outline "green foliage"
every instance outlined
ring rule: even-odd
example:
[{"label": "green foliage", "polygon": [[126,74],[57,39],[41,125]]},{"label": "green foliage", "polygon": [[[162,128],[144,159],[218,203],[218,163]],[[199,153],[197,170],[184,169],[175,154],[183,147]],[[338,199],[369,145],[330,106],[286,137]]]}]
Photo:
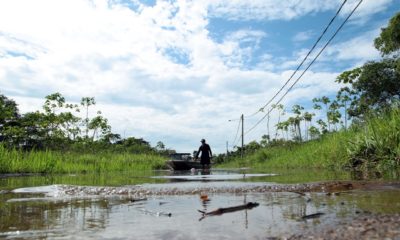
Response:
[{"label": "green foliage", "polygon": [[374,40],[374,44],[377,49],[381,52],[383,56],[386,55],[390,54],[399,50],[400,48],[400,12],[399,12],[390,20],[388,26],[386,27],[381,29],[381,33],[379,37]]},{"label": "green foliage", "polygon": [[18,125],[18,121],[19,117],[20,117],[18,108],[16,103],[12,100],[1,94],[0,95],[0,141],[6,142],[8,144],[12,143],[19,134],[18,131],[19,130],[15,127]]},{"label": "green foliage", "polygon": [[346,143],[350,134],[349,132],[333,133],[324,135],[321,139],[301,143],[289,141],[277,141],[269,146],[261,149],[251,154],[247,154],[243,159],[234,156],[219,166],[224,167],[248,167],[257,169],[280,168],[339,168],[346,164]]},{"label": "green foliage", "polygon": [[351,93],[353,98],[349,110],[350,116],[361,117],[368,113],[369,111],[374,110],[378,111],[386,108],[399,99],[400,95],[400,72],[396,68],[400,61],[399,59],[385,59],[378,62],[369,62],[363,65],[362,67],[347,71],[338,76],[337,82],[351,85],[352,90]]},{"label": "green foliage", "polygon": [[[81,105],[67,103],[64,97],[59,92],[46,96],[42,111],[30,112],[20,115],[16,103],[0,94],[0,173],[14,173],[19,172],[42,173],[91,172],[118,171],[127,170],[163,168],[166,160],[160,155],[166,155],[174,150],[166,149],[164,144],[159,144],[160,149],[152,148],[148,142],[140,138],[130,137],[122,140],[119,134],[113,134],[106,118],[98,111],[96,116],[89,118],[89,107],[95,104],[94,98],[82,98]],[[84,119],[74,115],[72,111],[81,112],[80,107],[84,108],[86,115]]]},{"label": "green foliage", "polygon": [[380,169],[383,168],[391,168],[400,166],[400,109],[395,108],[382,114],[374,114],[368,117],[368,121],[367,121],[359,127],[359,132],[353,140],[349,142],[348,149],[350,167],[367,169],[372,167]]},{"label": "green foliage", "polygon": [[[323,134],[319,139],[303,142],[297,142],[281,140],[272,140],[267,146],[259,148],[253,151],[247,151],[243,159],[235,152],[231,153],[229,157],[223,156],[219,157],[218,162],[220,167],[248,167],[256,169],[287,168],[307,168],[349,169],[369,170],[372,168],[381,171],[400,167],[400,110],[397,106],[381,114],[375,114],[369,115],[366,121],[353,123],[351,128],[342,130],[337,132]],[[253,142],[250,145],[254,146],[257,144]]]}]

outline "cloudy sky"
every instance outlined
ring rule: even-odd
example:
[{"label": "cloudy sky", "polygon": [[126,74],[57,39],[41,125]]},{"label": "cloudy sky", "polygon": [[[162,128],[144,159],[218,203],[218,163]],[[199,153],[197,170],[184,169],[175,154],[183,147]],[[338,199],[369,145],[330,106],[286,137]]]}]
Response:
[{"label": "cloudy sky", "polygon": [[[227,140],[231,149],[237,132],[238,122],[228,120],[255,113],[277,92],[288,79],[320,35],[341,4],[343,0],[193,0],[162,1],[145,0],[0,0],[0,93],[16,101],[22,113],[40,109],[46,95],[57,92],[63,93],[68,102],[79,102],[82,97],[96,97],[96,106],[111,123],[113,132],[126,137],[132,136],[144,138],[154,146],[159,141],[180,152],[191,152],[199,147],[201,137],[207,139],[215,153],[225,152]],[[364,0],[355,13],[317,61],[282,101],[289,110],[293,104],[301,104],[307,107],[313,97],[333,96],[339,87],[334,81],[336,76],[343,71],[380,57],[373,45],[373,40],[394,14],[400,10],[400,0]],[[348,0],[340,14],[305,66],[313,57],[356,5],[359,0]],[[264,121],[245,135],[245,141],[258,140],[268,130]],[[251,128],[265,114],[259,113],[245,120],[245,131]],[[270,126],[274,125],[278,117],[273,111]]]}]

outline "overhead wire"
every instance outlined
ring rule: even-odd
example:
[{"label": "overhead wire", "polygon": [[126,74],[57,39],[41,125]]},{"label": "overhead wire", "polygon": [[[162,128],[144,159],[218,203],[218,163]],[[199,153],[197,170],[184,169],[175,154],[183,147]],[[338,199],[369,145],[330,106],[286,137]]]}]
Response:
[{"label": "overhead wire", "polygon": [[[360,0],[343,22],[337,29],[335,32],[323,47],[310,63],[307,67],[302,73],[291,86],[287,89],[285,93],[276,103],[276,105],[280,103],[283,99],[296,84],[318,58],[325,49],[333,39],[343,27],[345,24],[354,13],[363,1],[364,0]],[[273,109],[272,107],[260,120],[247,131],[246,131],[244,135],[248,134],[250,132],[262,122],[268,115]]]},{"label": "overhead wire", "polygon": [[347,1],[348,0],[344,0],[339,8],[336,13],[325,28],[312,47],[308,52],[294,72],[293,72],[289,78],[284,84],[272,98],[264,105],[258,110],[252,114],[245,117],[248,118],[252,117],[254,116],[260,112],[262,112],[282,91],[292,79],[294,76],[302,66],[307,59],[318,44],[327,31],[334,21],[339,14],[343,7]]},{"label": "overhead wire", "polygon": [[236,140],[237,139],[241,124],[241,121],[239,121],[239,122],[236,133],[235,137],[232,143],[232,146],[235,146]]}]

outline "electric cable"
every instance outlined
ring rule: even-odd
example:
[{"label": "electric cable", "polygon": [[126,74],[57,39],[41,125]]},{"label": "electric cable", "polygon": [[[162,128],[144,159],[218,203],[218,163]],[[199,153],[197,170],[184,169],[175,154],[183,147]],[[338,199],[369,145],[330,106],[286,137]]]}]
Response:
[{"label": "electric cable", "polygon": [[232,143],[232,146],[235,146],[236,139],[237,139],[240,128],[241,122],[240,120],[237,128],[237,131],[234,139]]},{"label": "electric cable", "polygon": [[322,33],[312,47],[299,65],[289,78],[285,83],[271,99],[262,107],[257,111],[250,115],[246,116],[246,118],[249,118],[256,115],[258,113],[263,111],[279,94],[287,85],[302,66],[312,52],[318,44],[329,28],[332,24],[333,22],[339,14],[343,7],[347,1],[348,0],[344,0],[340,7],[339,8],[336,13],[325,28]]},{"label": "electric cable", "polygon": [[[288,93],[307,71],[311,66],[317,59],[329,44],[338,33],[360,5],[363,1],[364,0],[360,0],[359,2],[335,32],[323,47],[310,63],[307,67],[303,72],[296,80],[287,90],[283,96],[276,102],[276,105],[279,104],[282,100]],[[272,107],[260,120],[247,131],[244,135],[248,134],[251,131],[260,124],[273,109]]]}]

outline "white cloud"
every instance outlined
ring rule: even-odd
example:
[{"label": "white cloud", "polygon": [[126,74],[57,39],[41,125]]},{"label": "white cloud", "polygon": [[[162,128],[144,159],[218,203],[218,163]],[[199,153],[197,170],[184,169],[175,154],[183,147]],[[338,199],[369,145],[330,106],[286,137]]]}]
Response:
[{"label": "white cloud", "polygon": [[366,61],[376,59],[380,57],[379,52],[375,48],[373,44],[373,40],[379,35],[379,31],[378,29],[371,31],[365,33],[361,36],[356,37],[344,42],[338,43],[332,46],[326,51],[326,54],[332,58],[333,55],[336,61],[347,60],[358,60]]},{"label": "white cloud", "polygon": [[[292,69],[300,62],[305,53],[305,49],[293,54],[293,59],[276,57],[263,51],[259,61],[248,68],[262,42],[269,38],[268,32],[243,27],[230,31],[218,42],[212,39],[208,29],[209,17],[213,16],[244,20],[270,20],[277,19],[290,20],[312,13],[336,9],[341,1],[280,1],[226,1],[157,1],[154,6],[145,6],[135,0],[133,10],[122,4],[104,0],[67,0],[63,1],[43,0],[32,1],[13,0],[0,2],[0,84],[9,97],[14,98],[20,105],[22,111],[32,111],[40,108],[46,95],[59,91],[70,101],[79,101],[80,97],[92,96],[97,99],[98,107],[110,121],[115,132],[129,136],[143,137],[154,144],[159,140],[164,141],[166,145],[179,151],[191,151],[198,147],[199,139],[206,138],[220,151],[225,148],[225,141],[229,139],[235,126],[226,121],[243,112],[247,114],[255,111],[275,93],[289,77]],[[328,94],[336,90],[332,80],[335,73],[316,73],[308,73],[290,95],[289,103],[319,94]],[[371,40],[364,35],[331,49],[328,55],[346,60],[357,54],[359,60],[375,55],[366,45]],[[374,12],[369,1],[364,10],[363,17]],[[294,39],[304,41],[311,32],[303,32]],[[375,7],[383,9],[390,1],[382,1]],[[263,135],[262,130],[253,136]],[[361,50],[354,49],[356,45],[361,46]]]},{"label": "white cloud", "polygon": [[[381,12],[387,9],[389,5],[394,1],[392,0],[364,0],[360,5],[351,18],[351,22],[354,23],[360,24],[364,24],[370,19],[373,14]],[[341,13],[341,16],[346,17],[354,8],[359,2],[359,0],[350,0],[346,5],[345,4]]]},{"label": "white cloud", "polygon": [[280,19],[285,20],[289,20],[303,16],[310,13],[322,11],[330,10],[336,7],[339,1],[326,1],[310,0],[296,1],[286,0],[277,2],[273,0],[255,0],[251,1],[235,0],[226,0],[214,1],[210,0],[210,12],[211,16],[227,18],[233,20],[264,20],[262,19],[271,20],[275,20]]},{"label": "white cloud", "polygon": [[292,40],[295,42],[301,42],[306,41],[312,38],[314,34],[313,35],[313,31],[309,30],[309,31],[298,32],[293,38]]}]

